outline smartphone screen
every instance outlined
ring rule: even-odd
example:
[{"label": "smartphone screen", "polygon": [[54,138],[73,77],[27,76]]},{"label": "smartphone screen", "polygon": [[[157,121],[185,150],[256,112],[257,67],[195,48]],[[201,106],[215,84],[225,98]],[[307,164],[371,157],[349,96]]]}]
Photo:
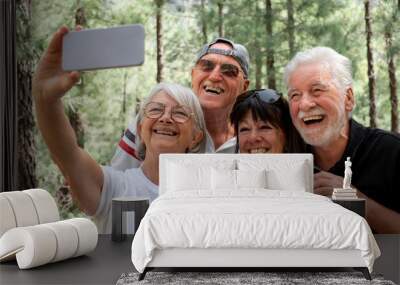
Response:
[{"label": "smartphone screen", "polygon": [[62,56],[62,67],[65,71],[102,69],[132,66],[137,66],[143,64],[144,60],[144,29],[142,25],[136,24],[131,25],[102,29],[90,29],[79,31],[72,31],[66,34],[63,39]]}]

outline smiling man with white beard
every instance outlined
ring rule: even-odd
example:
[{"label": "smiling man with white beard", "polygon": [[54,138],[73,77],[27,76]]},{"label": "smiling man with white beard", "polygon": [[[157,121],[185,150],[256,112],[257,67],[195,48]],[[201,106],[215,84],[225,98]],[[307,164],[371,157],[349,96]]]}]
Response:
[{"label": "smiling man with white beard", "polygon": [[288,91],[290,111],[293,123],[303,138],[309,146],[309,150],[314,154],[314,163],[321,171],[314,175],[314,193],[328,196],[332,194],[333,188],[340,188],[343,182],[344,162],[347,157],[351,157],[353,173],[352,187],[357,189],[357,195],[366,199],[366,217],[371,227],[378,233],[400,233],[400,180],[397,176],[400,172],[400,135],[382,130],[365,127],[350,118],[355,104],[352,82],[352,73],[350,60],[332,49],[324,47],[317,47],[296,54],[285,68],[284,78]]}]

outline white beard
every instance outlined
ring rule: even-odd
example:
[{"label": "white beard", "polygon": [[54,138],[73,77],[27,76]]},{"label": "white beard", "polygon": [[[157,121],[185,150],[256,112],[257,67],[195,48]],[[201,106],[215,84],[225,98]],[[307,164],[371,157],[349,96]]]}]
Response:
[{"label": "white beard", "polygon": [[[328,125],[325,124],[319,128],[315,128],[311,130],[308,130],[298,126],[296,126],[300,134],[306,143],[310,145],[319,147],[326,146],[332,143],[340,137],[344,126],[346,121],[346,116],[344,108],[338,108],[337,113],[338,115],[337,120],[331,120],[327,122]],[[311,113],[319,113],[317,114],[325,113],[323,110],[316,106],[315,112],[313,110]],[[304,116],[304,113],[300,112],[299,111],[298,118],[300,121],[301,116]],[[306,114],[310,115],[310,112]]]}]

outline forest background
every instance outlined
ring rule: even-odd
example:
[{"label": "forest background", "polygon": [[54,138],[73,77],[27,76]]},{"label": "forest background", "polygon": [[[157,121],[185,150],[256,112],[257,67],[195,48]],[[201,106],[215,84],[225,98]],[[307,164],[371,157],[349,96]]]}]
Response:
[{"label": "forest background", "polygon": [[318,1],[300,0],[62,0],[17,0],[17,64],[19,91],[19,121],[18,125],[20,146],[19,155],[19,189],[38,187],[48,190],[57,198],[63,217],[69,217],[81,214],[68,195],[64,180],[51,158],[34,122],[30,89],[32,73],[52,34],[63,24],[71,28],[78,24],[86,28],[100,28],[139,23],[145,27],[145,63],[139,67],[93,71],[83,73],[81,82],[64,97],[65,109],[77,135],[78,143],[88,151],[96,161],[104,165],[110,162],[122,133],[134,116],[142,98],[148,94],[152,86],[161,81],[175,82],[190,86],[190,73],[195,54],[203,44],[218,36],[225,36],[248,47],[251,61],[250,72],[250,88],[275,88],[285,93],[282,76],[284,66],[296,52],[315,46],[329,46],[350,58],[353,63],[354,87],[357,105],[352,117],[368,126],[374,126],[399,133],[399,113],[396,69],[400,61],[400,0],[322,0]]}]

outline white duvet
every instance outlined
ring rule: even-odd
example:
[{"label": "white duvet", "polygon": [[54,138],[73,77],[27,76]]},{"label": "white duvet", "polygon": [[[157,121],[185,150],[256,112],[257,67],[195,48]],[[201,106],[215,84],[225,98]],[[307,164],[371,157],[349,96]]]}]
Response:
[{"label": "white duvet", "polygon": [[141,273],[152,259],[154,250],[168,248],[270,248],[279,249],[283,248],[320,249],[359,249],[363,258],[371,273],[374,261],[380,254],[379,248],[365,219],[354,213],[334,203],[326,197],[304,192],[249,189],[231,192],[219,192],[217,198],[215,192],[208,195],[204,191],[200,196],[198,191],[173,192],[162,195],[152,203],[139,227],[132,244],[132,261],[136,269]]}]

